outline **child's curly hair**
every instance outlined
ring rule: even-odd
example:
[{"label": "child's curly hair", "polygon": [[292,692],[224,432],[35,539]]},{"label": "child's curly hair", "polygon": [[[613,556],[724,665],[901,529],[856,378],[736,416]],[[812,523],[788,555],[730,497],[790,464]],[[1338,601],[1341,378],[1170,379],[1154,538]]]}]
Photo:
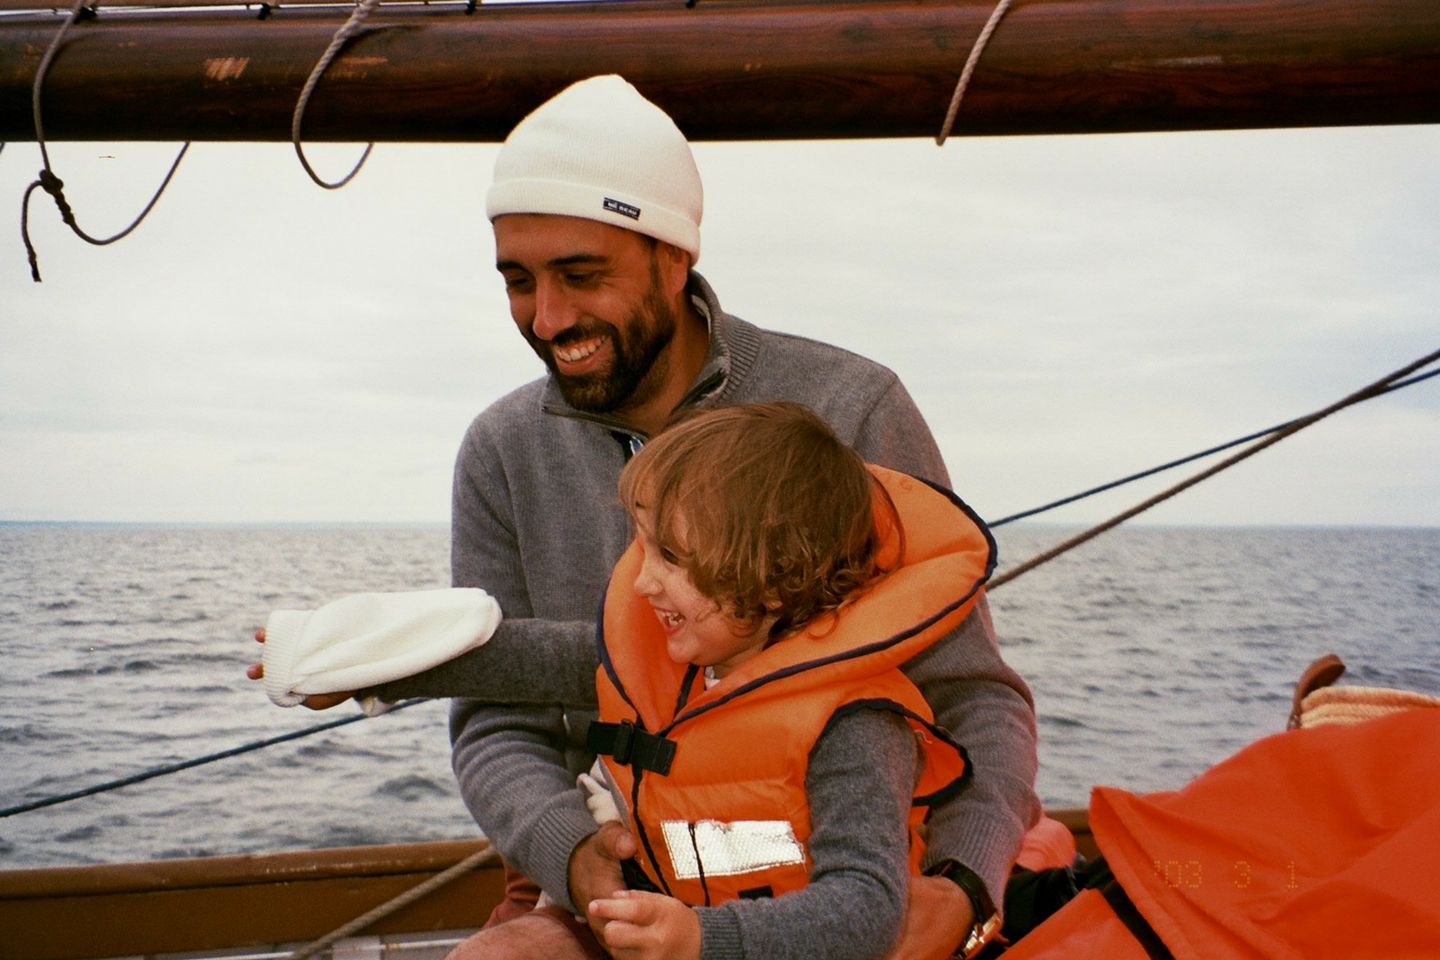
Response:
[{"label": "child's curly hair", "polygon": [[752,628],[769,616],[778,617],[769,634],[773,640],[838,607],[891,567],[899,553],[890,549],[891,563],[880,557],[881,529],[903,533],[892,501],[856,452],[840,441],[817,415],[797,403],[770,403],[723,407],[686,415],[652,440],[623,468],[619,496],[633,520],[639,508],[648,511],[652,539],[688,572],[697,590],[722,606],[730,604],[741,629]]}]

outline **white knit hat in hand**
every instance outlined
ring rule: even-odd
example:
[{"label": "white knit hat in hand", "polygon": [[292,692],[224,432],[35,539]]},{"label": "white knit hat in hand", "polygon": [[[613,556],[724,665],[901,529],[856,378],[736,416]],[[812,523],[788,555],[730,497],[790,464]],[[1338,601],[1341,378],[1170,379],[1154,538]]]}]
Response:
[{"label": "white knit hat in hand", "polygon": [[427,670],[488,642],[503,618],[498,602],[483,590],[471,587],[408,592],[351,594],[312,610],[274,609],[267,620],[263,658],[265,690],[272,702],[280,706],[297,706],[307,695],[366,689]]},{"label": "white knit hat in hand", "polygon": [[689,252],[696,262],[700,249],[699,227],[703,208],[702,185],[688,142],[669,116],[618,75],[604,75],[576,82],[537,108],[515,127],[498,153],[493,182],[487,197],[487,217],[516,213],[568,215],[603,222],[663,240]]}]

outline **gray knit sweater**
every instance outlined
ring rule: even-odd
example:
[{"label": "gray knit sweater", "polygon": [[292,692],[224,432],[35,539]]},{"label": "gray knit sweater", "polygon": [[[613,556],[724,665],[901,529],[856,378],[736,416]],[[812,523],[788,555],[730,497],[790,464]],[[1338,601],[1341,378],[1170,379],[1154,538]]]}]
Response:
[{"label": "gray knit sweater", "polygon": [[[380,688],[381,697],[466,695],[451,706],[452,759],[464,799],[484,832],[506,858],[568,906],[567,869],[572,851],[596,828],[574,785],[574,773],[590,765],[580,746],[594,707],[594,620],[610,570],[631,536],[616,490],[624,455],[624,425],[568,407],[549,378],[541,378],[496,401],[473,421],[457,457],[453,494],[452,569],[454,586],[482,586],[498,599],[507,619],[489,644],[435,670]],[[955,858],[983,877],[996,903],[1023,833],[1040,812],[1033,788],[1036,761],[1033,705],[1024,682],[1002,661],[983,601],[961,627],[904,666],[944,726],[968,749],[975,773],[970,788],[933,812],[927,861]],[[684,403],[719,404],[785,399],[809,405],[867,460],[937,482],[948,483],[942,457],[911,398],[893,372],[847,351],[799,337],[765,331],[724,313],[708,283],[692,273],[691,298],[710,324],[710,354]],[[772,903],[753,910],[759,923]]]}]

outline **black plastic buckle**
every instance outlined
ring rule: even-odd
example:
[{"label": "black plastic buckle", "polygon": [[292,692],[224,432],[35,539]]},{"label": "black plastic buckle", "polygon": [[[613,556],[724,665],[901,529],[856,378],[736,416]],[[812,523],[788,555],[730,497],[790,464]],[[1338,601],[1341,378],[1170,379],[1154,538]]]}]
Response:
[{"label": "black plastic buckle", "polygon": [[594,753],[613,757],[617,763],[665,775],[669,770],[675,754],[676,742],[647,732],[628,720],[618,723],[592,722],[587,733],[587,749]]}]

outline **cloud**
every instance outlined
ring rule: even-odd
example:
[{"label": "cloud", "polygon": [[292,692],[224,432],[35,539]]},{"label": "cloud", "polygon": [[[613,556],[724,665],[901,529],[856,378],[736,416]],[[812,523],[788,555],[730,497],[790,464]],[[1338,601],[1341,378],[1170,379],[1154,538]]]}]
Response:
[{"label": "cloud", "polygon": [[[729,309],[755,322],[854,348],[897,369],[931,423],[965,496],[993,517],[1306,412],[1436,346],[1434,306],[1440,299],[1440,181],[1433,172],[1440,130],[1412,128],[950,140],[696,145],[708,196],[701,267]],[[150,220],[124,241],[98,250],[78,243],[37,203],[31,221],[47,283],[30,284],[17,235],[0,235],[0,518],[445,520],[450,460],[463,427],[482,406],[542,371],[509,321],[482,212],[494,146],[381,145],[351,186],[332,193],[309,184],[288,145],[196,144]],[[1167,522],[1440,523],[1435,437],[1440,407],[1433,384],[1385,399],[1285,445],[1157,513]],[[52,154],[82,221],[94,234],[120,227],[145,203],[174,153],[169,144],[58,144]],[[24,143],[0,153],[0,193],[17,198],[37,166]],[[359,154],[356,145],[318,145],[306,153],[323,171],[343,172]],[[1117,501],[1068,509],[1062,520],[1105,515]]]}]

